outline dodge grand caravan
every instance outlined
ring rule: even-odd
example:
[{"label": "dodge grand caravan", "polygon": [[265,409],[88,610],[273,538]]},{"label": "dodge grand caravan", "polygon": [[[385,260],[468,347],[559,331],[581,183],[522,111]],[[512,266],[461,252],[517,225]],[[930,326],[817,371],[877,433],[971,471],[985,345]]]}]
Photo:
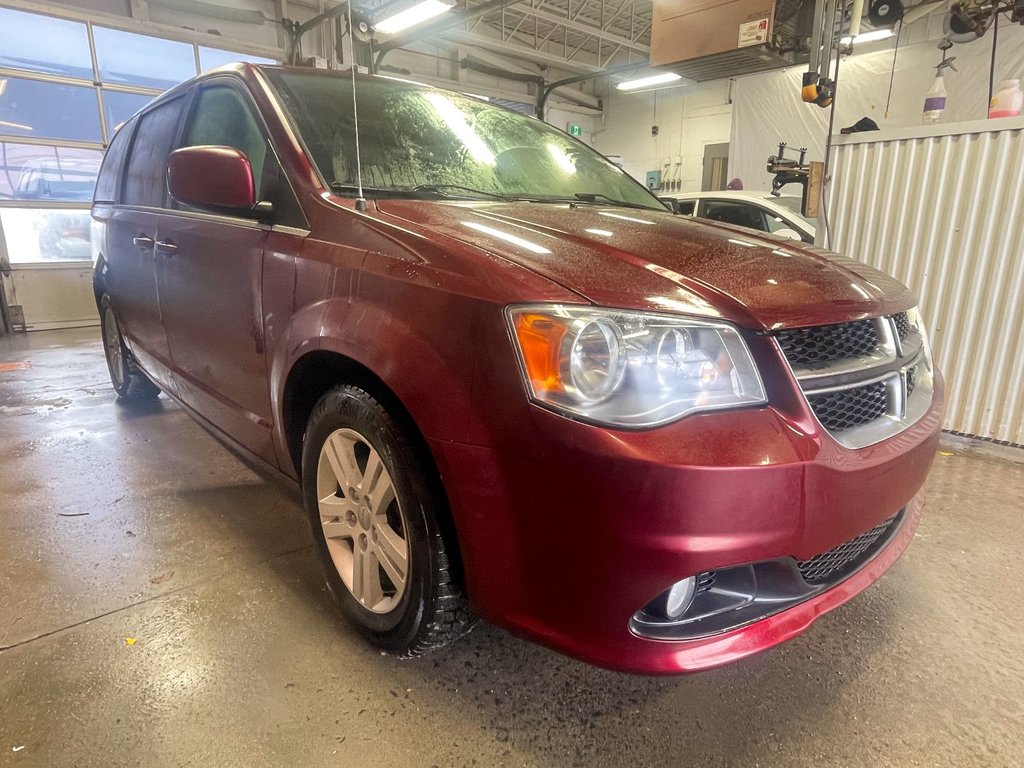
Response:
[{"label": "dodge grand caravan", "polygon": [[95,290],[112,385],[124,401],[168,394],[239,455],[299,486],[328,584],[342,612],[373,644],[398,655],[416,655],[457,638],[478,616],[591,664],[644,673],[688,672],[724,664],[788,640],[878,579],[908,546],[923,510],[921,490],[937,447],[944,391],[914,297],[898,282],[861,263],[765,233],[673,215],[650,193],[583,143],[541,122],[464,95],[388,78],[237,64],[183,84],[160,97],[121,127],[105,156],[92,207]]}]

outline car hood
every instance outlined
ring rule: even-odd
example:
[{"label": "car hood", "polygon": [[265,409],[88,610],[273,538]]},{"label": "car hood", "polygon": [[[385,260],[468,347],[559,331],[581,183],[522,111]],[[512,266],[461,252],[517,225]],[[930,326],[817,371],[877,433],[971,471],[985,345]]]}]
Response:
[{"label": "car hood", "polygon": [[902,284],[865,264],[820,249],[740,228],[695,220],[666,212],[585,204],[440,202],[407,200],[380,200],[377,210],[457,239],[524,266],[599,305],[635,309],[663,311],[730,320],[742,326],[767,330],[840,322],[912,308],[916,300]]}]

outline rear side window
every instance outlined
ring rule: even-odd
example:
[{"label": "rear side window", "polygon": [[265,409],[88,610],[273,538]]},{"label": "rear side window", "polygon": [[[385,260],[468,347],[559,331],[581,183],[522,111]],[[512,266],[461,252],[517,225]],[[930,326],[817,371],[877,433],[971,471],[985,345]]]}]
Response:
[{"label": "rear side window", "polygon": [[116,202],[117,187],[128,145],[136,122],[132,120],[127,123],[116,133],[106,151],[96,184],[94,195],[94,202],[112,203]]},{"label": "rear side window", "polygon": [[760,209],[746,203],[728,201],[710,200],[704,202],[702,217],[711,220],[762,231],[766,230],[763,214]]},{"label": "rear side window", "polygon": [[165,203],[167,160],[173,144],[184,106],[184,99],[179,97],[151,109],[138,118],[138,126],[127,163],[122,199],[123,204],[152,207],[162,207]]},{"label": "rear side window", "polygon": [[246,155],[252,167],[256,191],[262,190],[263,174],[267,153],[267,142],[251,108],[239,92],[228,86],[211,86],[201,90],[196,101],[181,143],[182,147],[209,145],[234,147]]},{"label": "rear side window", "polygon": [[680,214],[690,216],[694,215],[696,204],[696,200],[679,200],[677,203],[677,212]]}]

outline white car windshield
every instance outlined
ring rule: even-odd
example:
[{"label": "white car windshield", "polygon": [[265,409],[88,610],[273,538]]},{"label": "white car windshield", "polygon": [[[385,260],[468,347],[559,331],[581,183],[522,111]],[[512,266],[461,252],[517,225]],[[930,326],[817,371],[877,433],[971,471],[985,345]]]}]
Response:
[{"label": "white car windshield", "polygon": [[765,198],[784,208],[796,216],[801,220],[812,227],[816,226],[815,220],[808,218],[803,215],[801,210],[802,206],[802,199],[798,197],[784,197],[779,198],[771,197]]}]

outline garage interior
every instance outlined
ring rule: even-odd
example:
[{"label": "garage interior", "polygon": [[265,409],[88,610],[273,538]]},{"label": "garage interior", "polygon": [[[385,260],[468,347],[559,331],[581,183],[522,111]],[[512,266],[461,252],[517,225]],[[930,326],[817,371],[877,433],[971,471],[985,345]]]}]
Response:
[{"label": "garage interior", "polygon": [[[880,18],[879,3],[655,0],[459,0],[433,18],[352,49],[343,5],[326,0],[94,0],[67,3],[0,0],[0,501],[0,754],[5,765],[358,765],[362,766],[877,765],[1024,765],[1024,592],[1019,579],[1024,512],[1024,232],[1013,220],[1024,191],[1024,117],[1015,95],[1024,76],[1024,4],[908,2],[900,20]],[[116,127],[155,96],[199,73],[235,60],[347,70],[354,59],[360,68],[467,93],[543,119],[588,143],[661,197],[694,201],[679,214],[713,217],[714,207],[768,199],[776,181],[785,197],[809,197],[808,240],[891,274],[918,296],[948,393],[943,439],[928,482],[926,512],[911,548],[880,582],[788,643],[742,662],[691,676],[650,679],[602,670],[528,643],[484,622],[458,643],[416,660],[396,660],[369,647],[338,615],[317,568],[300,498],[240,463],[167,396],[142,405],[119,405],[108,381],[92,284],[89,207],[101,156]],[[370,27],[416,4],[402,0],[362,0],[351,10]],[[835,15],[824,36],[840,51],[831,58],[812,29],[819,9]],[[921,115],[939,74],[946,92],[940,114]],[[836,88],[825,107],[801,100],[811,71],[817,93]],[[769,211],[755,227],[802,237]],[[1003,94],[1015,116],[988,117]],[[869,118],[878,130],[839,131]]]}]

